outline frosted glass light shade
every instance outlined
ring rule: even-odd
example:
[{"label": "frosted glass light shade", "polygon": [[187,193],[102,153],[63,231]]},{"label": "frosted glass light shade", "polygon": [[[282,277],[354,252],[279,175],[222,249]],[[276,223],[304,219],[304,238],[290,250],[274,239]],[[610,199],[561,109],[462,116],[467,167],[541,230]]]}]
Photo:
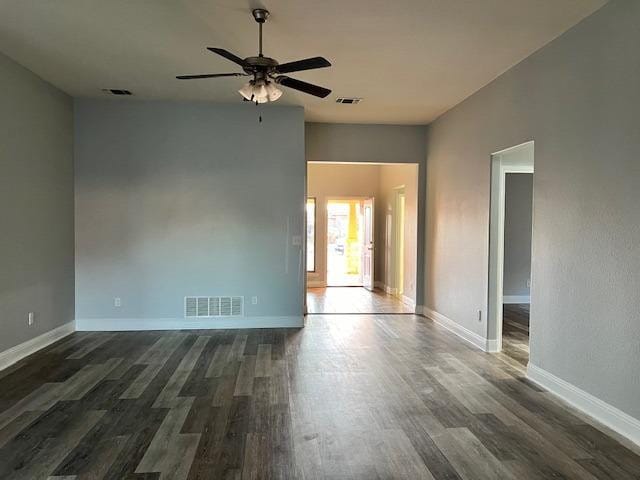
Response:
[{"label": "frosted glass light shade", "polygon": [[253,89],[254,91],[253,86],[251,82],[247,82],[238,92],[246,99],[250,101],[252,101],[254,96]]},{"label": "frosted glass light shade", "polygon": [[274,83],[270,82],[266,85],[267,94],[269,101],[275,101],[279,99],[282,95],[283,92],[274,85]]},{"label": "frosted glass light shade", "polygon": [[247,100],[258,103],[265,103],[269,101],[276,101],[281,97],[283,92],[272,82],[266,82],[262,80],[256,81],[258,82],[253,81],[246,83],[238,92]]}]

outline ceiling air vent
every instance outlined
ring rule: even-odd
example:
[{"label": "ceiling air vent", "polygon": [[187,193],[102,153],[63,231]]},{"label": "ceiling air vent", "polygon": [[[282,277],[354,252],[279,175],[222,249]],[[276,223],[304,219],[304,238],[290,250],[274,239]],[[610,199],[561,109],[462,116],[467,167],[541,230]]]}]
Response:
[{"label": "ceiling air vent", "polygon": [[132,95],[131,91],[122,89],[102,89],[103,92],[109,94],[120,96],[128,96]]},{"label": "ceiling air vent", "polygon": [[360,103],[363,99],[362,98],[352,97],[340,97],[336,99],[336,103],[347,104],[356,104]]},{"label": "ceiling air vent", "polygon": [[218,317],[226,317],[243,316],[244,297],[240,296],[226,296],[224,297],[185,297],[184,310],[185,317],[205,317],[209,318]]}]

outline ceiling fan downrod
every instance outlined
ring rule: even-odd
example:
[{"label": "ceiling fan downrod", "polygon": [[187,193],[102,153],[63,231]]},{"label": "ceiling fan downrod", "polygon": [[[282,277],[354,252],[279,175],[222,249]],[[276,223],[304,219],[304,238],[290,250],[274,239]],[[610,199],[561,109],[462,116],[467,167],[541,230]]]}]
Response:
[{"label": "ceiling fan downrod", "polygon": [[270,14],[268,10],[264,9],[254,9],[252,12],[255,20],[259,25],[259,57],[263,57],[263,25],[266,21]]}]

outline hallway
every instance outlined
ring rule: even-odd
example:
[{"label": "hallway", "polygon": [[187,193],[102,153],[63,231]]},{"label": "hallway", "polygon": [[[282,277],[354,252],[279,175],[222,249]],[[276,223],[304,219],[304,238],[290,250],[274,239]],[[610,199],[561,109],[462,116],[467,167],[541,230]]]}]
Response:
[{"label": "hallway", "polygon": [[505,304],[503,307],[503,353],[507,355],[526,368],[529,360],[529,304]]},{"label": "hallway", "polygon": [[404,303],[399,299],[378,289],[371,291],[361,287],[328,287],[324,288],[307,288],[307,308],[309,314],[330,314],[341,313],[345,314],[356,313],[401,314],[409,314],[414,313],[416,309]]}]

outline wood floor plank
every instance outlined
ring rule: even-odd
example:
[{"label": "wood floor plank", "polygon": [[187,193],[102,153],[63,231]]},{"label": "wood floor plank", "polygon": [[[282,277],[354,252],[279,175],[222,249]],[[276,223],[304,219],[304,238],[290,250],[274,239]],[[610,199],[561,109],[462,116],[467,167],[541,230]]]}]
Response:
[{"label": "wood floor plank", "polygon": [[426,319],[416,315],[311,315],[304,329],[85,333],[75,333],[0,374],[0,478],[142,480],[157,479],[427,479],[446,480],[519,479],[640,479],[640,449],[611,435],[609,431],[526,380],[522,359],[526,351],[526,331],[514,326],[510,351],[502,354],[482,353]]},{"label": "wood floor plank", "polygon": [[8,480],[31,480],[39,478],[45,478],[52,474],[56,467],[61,461],[82,439],[86,434],[100,419],[105,411],[89,411],[77,416],[71,420],[70,425],[55,436],[45,440],[42,447],[29,463],[15,466],[4,478]]},{"label": "wood floor plank", "polygon": [[473,434],[466,428],[451,428],[445,433],[434,436],[433,440],[462,477],[466,480],[475,480],[512,479],[516,478],[499,460],[495,458]]},{"label": "wood floor plank", "polygon": [[160,478],[180,480],[187,477],[201,434],[181,434],[180,432],[194,400],[192,397],[181,397],[172,402],[173,406],[162,423],[135,472],[136,473],[145,473],[160,472]]}]

